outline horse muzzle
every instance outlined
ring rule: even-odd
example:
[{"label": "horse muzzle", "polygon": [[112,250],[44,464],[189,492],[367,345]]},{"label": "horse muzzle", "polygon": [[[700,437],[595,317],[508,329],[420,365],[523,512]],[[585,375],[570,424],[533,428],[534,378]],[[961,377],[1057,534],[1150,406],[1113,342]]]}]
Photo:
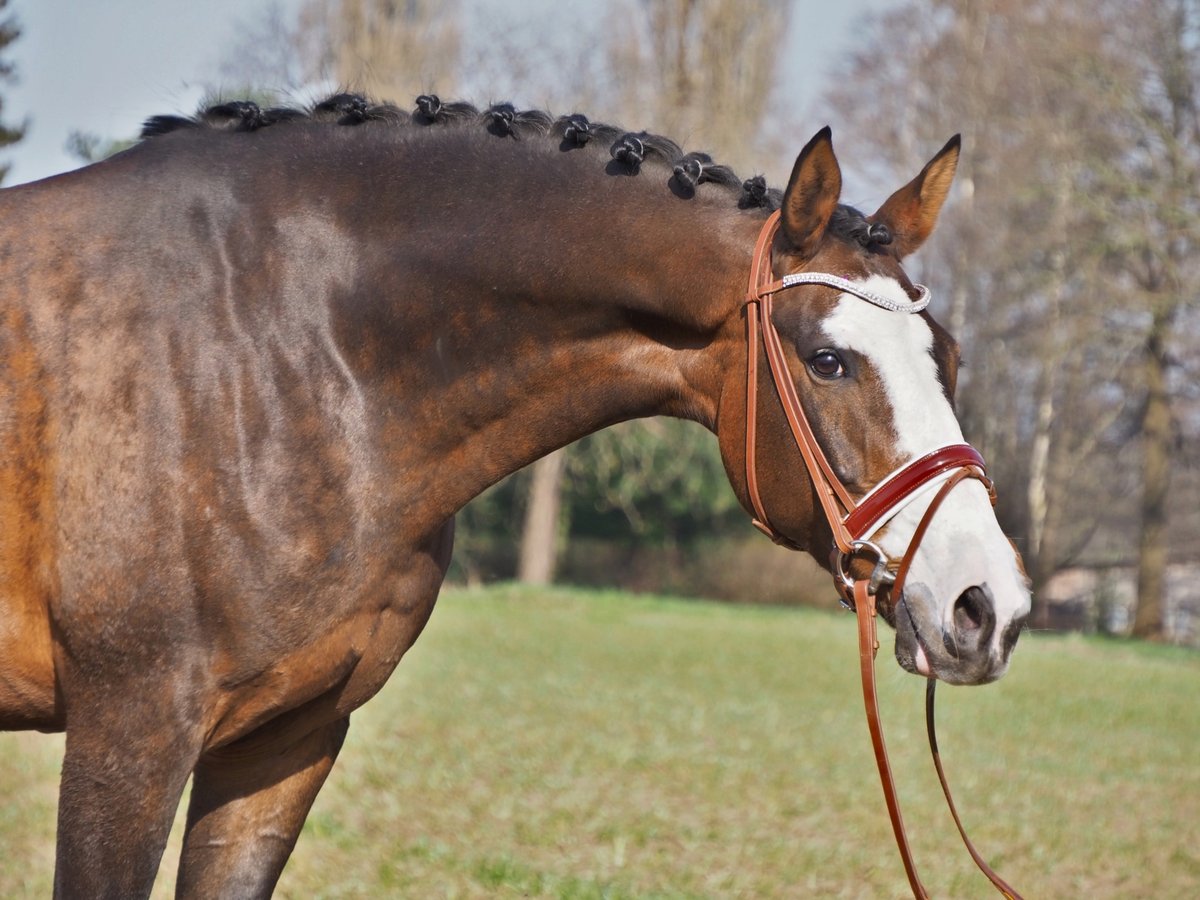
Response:
[{"label": "horse muzzle", "polygon": [[906,671],[957,685],[976,685],[998,680],[1007,670],[1012,652],[1025,621],[1024,615],[1002,625],[998,624],[993,597],[986,585],[970,587],[959,595],[948,615],[943,615],[935,603],[931,591],[923,583],[909,581],[894,611],[896,638],[895,653],[897,661]]}]

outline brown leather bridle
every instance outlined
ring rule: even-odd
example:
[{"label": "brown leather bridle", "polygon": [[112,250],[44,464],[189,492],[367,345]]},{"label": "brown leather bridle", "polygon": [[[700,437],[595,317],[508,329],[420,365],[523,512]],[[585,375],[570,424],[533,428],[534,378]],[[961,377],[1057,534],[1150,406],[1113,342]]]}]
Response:
[{"label": "brown leather bridle", "polygon": [[[755,525],[777,543],[792,549],[803,549],[772,527],[759,491],[756,462],[759,342],[760,338],[782,408],[833,536],[832,567],[843,602],[857,613],[860,667],[868,725],[886,802],[900,854],[915,898],[929,897],[917,873],[898,804],[878,708],[874,662],[879,645],[876,630],[876,595],[883,590],[899,598],[915,553],[936,511],[953,488],[970,477],[984,483],[994,504],[996,496],[981,455],[968,444],[947,445],[914,460],[887,476],[864,497],[855,500],[837,475],[817,441],[800,402],[772,316],[773,294],[802,283],[824,285],[898,312],[913,313],[923,309],[929,293],[920,287],[921,298],[906,308],[870,293],[839,276],[807,272],[774,280],[771,265],[771,248],[780,223],[780,211],[771,214],[760,232],[752,261],[747,298],[746,482]],[[939,477],[943,481],[923,515],[903,556],[896,567],[879,546],[869,540],[871,534]],[[938,752],[934,724],[935,676],[927,681],[926,717],[931,752],[943,791],[960,835],[976,864],[1004,896],[1020,900],[1020,895],[987,865],[968,838],[953,802]],[[875,567],[869,579],[854,578],[848,569],[853,558],[866,551],[875,554]]]}]

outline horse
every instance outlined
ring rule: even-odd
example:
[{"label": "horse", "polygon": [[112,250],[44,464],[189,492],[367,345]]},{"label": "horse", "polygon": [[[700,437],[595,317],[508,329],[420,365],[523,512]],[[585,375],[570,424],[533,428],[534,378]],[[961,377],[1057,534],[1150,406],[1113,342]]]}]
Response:
[{"label": "horse", "polygon": [[650,133],[500,104],[482,109],[424,94],[411,112],[344,93],[302,110],[223,102],[192,117],[152,117],[135,147],[82,169],[0,193],[0,728],[65,731],[54,881],[58,897],[147,897],[187,779],[193,778],[177,887],[179,897],[270,896],[347,733],[350,714],[380,689],[427,623],[450,561],[456,511],[490,485],[555,449],[614,423],[658,414],[694,420],[715,433],[734,494],[767,531],[852,581],[873,566],[863,547],[906,561],[903,592],[878,592],[879,613],[896,628],[895,658],[905,670],[954,683],[986,683],[1004,674],[1031,601],[1019,558],[997,523],[983,478],[965,479],[927,520],[936,478],[840,557],[825,558],[835,534],[767,370],[767,349],[748,344],[747,272],[768,216],[766,278],[837,274],[778,284],[772,315],[778,357],[829,469],[855,502],[932,450],[963,442],[953,403],[959,349],[919,302],[924,294],[901,265],[931,234],[951,186],[961,144],[955,137],[871,216],[840,202],[841,172],[827,128],[804,145],[782,192]]}]

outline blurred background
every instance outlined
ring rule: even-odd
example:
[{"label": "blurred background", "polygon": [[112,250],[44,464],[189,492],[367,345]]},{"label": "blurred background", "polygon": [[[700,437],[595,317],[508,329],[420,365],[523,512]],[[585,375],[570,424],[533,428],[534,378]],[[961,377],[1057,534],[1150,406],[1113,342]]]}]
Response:
[{"label": "blurred background", "polygon": [[[663,133],[748,175],[762,173],[781,188],[800,147],[819,127],[830,123],[847,181],[844,200],[871,211],[958,131],[965,139],[956,187],[934,239],[909,266],[933,290],[935,313],[965,348],[957,401],[968,439],[983,452],[1000,487],[999,517],[1023,554],[1036,591],[1034,626],[1134,635],[1156,641],[1200,644],[1200,114],[1200,2],[1196,0],[845,0],[837,4],[780,0],[526,0],[295,0],[78,4],[67,0],[0,0],[0,177],[7,186],[82,165],[127,147],[150,114],[190,111],[220,97],[302,105],[343,86],[410,108],[419,92],[487,104],[502,100]],[[656,420],[625,424],[590,437],[497,484],[461,513],[452,579],[469,584],[505,579],[597,585],[736,601],[835,605],[828,577],[805,558],[780,551],[753,530],[728,487],[714,440],[690,423]]]}]

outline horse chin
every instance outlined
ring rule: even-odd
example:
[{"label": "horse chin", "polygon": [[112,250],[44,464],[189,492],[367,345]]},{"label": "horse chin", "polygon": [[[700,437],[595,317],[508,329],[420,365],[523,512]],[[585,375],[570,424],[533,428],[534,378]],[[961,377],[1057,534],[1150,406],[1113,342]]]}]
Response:
[{"label": "horse chin", "polygon": [[895,656],[898,663],[905,671],[925,677],[935,674],[929,663],[930,656],[921,638],[921,632],[930,633],[933,620],[921,613],[927,606],[928,591],[921,591],[921,586],[909,585],[900,600],[895,606],[892,623],[896,631]]}]

